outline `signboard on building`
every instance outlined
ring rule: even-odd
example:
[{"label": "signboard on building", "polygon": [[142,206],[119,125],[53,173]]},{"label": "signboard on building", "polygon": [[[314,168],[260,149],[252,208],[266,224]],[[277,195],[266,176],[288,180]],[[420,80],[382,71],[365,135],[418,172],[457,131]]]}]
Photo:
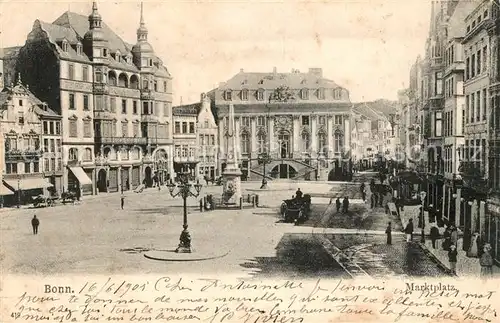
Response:
[{"label": "signboard on building", "polygon": [[172,112],[173,115],[176,116],[197,116],[198,114],[198,105],[190,105],[188,106],[183,106],[173,107]]}]

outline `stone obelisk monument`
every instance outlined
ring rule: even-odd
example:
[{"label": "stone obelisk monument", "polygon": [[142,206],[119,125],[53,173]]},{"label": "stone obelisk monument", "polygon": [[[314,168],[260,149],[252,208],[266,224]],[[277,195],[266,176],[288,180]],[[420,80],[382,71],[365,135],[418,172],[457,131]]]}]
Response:
[{"label": "stone obelisk monument", "polygon": [[241,190],[241,177],[242,173],[239,168],[238,159],[237,138],[234,114],[234,107],[232,103],[229,107],[229,113],[228,128],[226,133],[227,147],[227,159],[226,167],[222,174],[223,180],[223,196],[225,204],[239,204],[242,195]]}]

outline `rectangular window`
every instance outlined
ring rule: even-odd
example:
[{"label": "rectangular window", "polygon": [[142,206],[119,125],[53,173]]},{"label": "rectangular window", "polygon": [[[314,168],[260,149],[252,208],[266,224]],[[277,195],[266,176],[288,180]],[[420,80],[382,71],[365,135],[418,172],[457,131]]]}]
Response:
[{"label": "rectangular window", "polygon": [[69,64],[68,69],[68,79],[73,80],[74,78],[74,64]]},{"label": "rectangular window", "polygon": [[48,152],[49,150],[49,141],[46,137],[44,140],[44,145],[43,150],[44,152]]},{"label": "rectangular window", "polygon": [[88,81],[88,66],[83,66],[82,69],[82,80],[84,81]]},{"label": "rectangular window", "polygon": [[488,50],[487,46],[488,45],[484,46],[482,51],[483,55],[483,71],[486,71],[488,67]]},{"label": "rectangular window", "polygon": [[265,119],[266,121],[265,117],[261,116],[258,116],[257,121],[257,125],[260,126],[265,126]]},{"label": "rectangular window", "polygon": [[309,116],[302,116],[302,125],[309,125]]},{"label": "rectangular window", "polygon": [[24,112],[20,111],[19,113],[18,111],[18,122],[21,126],[22,125],[25,123],[24,116]]},{"label": "rectangular window", "polygon": [[470,77],[473,78],[475,77],[476,68],[475,66],[476,62],[476,58],[474,53],[471,57],[471,72]]},{"label": "rectangular window", "polygon": [[85,110],[89,110],[89,96],[87,95],[83,95],[83,109]]},{"label": "rectangular window", "polygon": [[189,133],[195,133],[195,124],[194,122],[190,122],[189,125]]},{"label": "rectangular window", "polygon": [[137,114],[137,101],[134,100],[133,103],[133,114]]},{"label": "rectangular window", "polygon": [[69,123],[69,133],[70,137],[77,137],[78,133],[77,130],[77,121],[75,120],[70,120]]},{"label": "rectangular window", "polygon": [[215,144],[215,135],[210,135],[210,141],[212,146],[216,145]]},{"label": "rectangular window", "polygon": [[44,134],[48,134],[48,123],[49,122],[45,121],[43,123],[43,132]]},{"label": "rectangular window", "polygon": [[487,112],[487,93],[486,89],[483,89],[483,99],[482,97],[483,102],[482,103],[483,107],[482,120],[486,120]]},{"label": "rectangular window", "polygon": [[149,109],[148,102],[143,102],[143,109],[142,114],[144,115],[148,115],[149,113]]},{"label": "rectangular window", "polygon": [[88,138],[92,136],[91,131],[91,121],[89,120],[84,120],[84,137]]},{"label": "rectangular window", "polygon": [[59,135],[61,132],[61,126],[59,121],[56,121],[55,124],[56,129],[54,130],[56,130],[56,134]]},{"label": "rectangular window", "polygon": [[442,136],[442,112],[436,112],[435,115],[435,136],[438,137]]},{"label": "rectangular window", "polygon": [[241,122],[243,126],[248,126],[246,127],[250,126],[250,118],[248,117],[242,117],[241,120]]},{"label": "rectangular window", "polygon": [[133,133],[134,137],[138,137],[139,135],[139,123],[137,122],[133,124]]},{"label": "rectangular window", "polygon": [[321,125],[325,125],[326,123],[326,117],[324,116],[320,116],[319,119],[319,124]]},{"label": "rectangular window", "polygon": [[24,165],[24,173],[27,173],[25,174],[31,173],[31,163],[29,162],[25,162]]},{"label": "rectangular window", "polygon": [[110,111],[114,113],[116,112],[116,99],[117,98],[113,97],[111,98],[110,99]]},{"label": "rectangular window", "polygon": [[49,143],[50,142],[49,152],[53,153],[54,152],[56,151],[55,142],[55,140],[54,139],[50,139]]},{"label": "rectangular window", "polygon": [[334,123],[337,125],[341,125],[342,123],[342,116],[338,115],[337,114],[334,118]]},{"label": "rectangular window", "polygon": [[45,160],[44,158],[44,167],[43,171],[45,172],[49,172],[50,170],[50,159],[46,158]]},{"label": "rectangular window", "polygon": [[156,79],[154,82],[154,91],[157,92],[158,90],[158,85]]},{"label": "rectangular window", "polygon": [[481,91],[478,91],[476,95],[477,95],[476,100],[476,121],[478,122],[480,121],[481,113]]},{"label": "rectangular window", "polygon": [[186,122],[182,122],[182,133],[188,133],[187,129],[188,125],[188,123]]},{"label": "rectangular window", "polygon": [[69,109],[75,109],[75,94],[70,93],[69,96]]},{"label": "rectangular window", "polygon": [[473,123],[475,119],[474,117],[475,115],[475,93],[472,93],[470,96],[470,122]]},{"label": "rectangular window", "polygon": [[181,127],[180,122],[176,121],[175,124],[175,128],[174,130],[176,134],[180,133],[181,131]]},{"label": "rectangular window", "polygon": [[126,114],[127,112],[127,101],[126,99],[122,99],[122,114]]},{"label": "rectangular window", "polygon": [[443,93],[443,82],[442,78],[443,74],[442,72],[437,72],[435,75],[435,94],[438,95],[442,95]]},{"label": "rectangular window", "polygon": [[59,153],[61,152],[61,139],[56,139],[56,152]]},{"label": "rectangular window", "polygon": [[477,75],[481,74],[482,71],[481,66],[481,62],[482,64],[481,60],[482,56],[481,55],[481,51],[480,49],[477,53]]},{"label": "rectangular window", "polygon": [[167,83],[165,80],[163,83],[163,88],[164,92],[167,92]]},{"label": "rectangular window", "polygon": [[122,130],[122,136],[124,137],[128,137],[128,123],[126,122],[122,122],[122,127],[121,132]]},{"label": "rectangular window", "polygon": [[168,103],[163,103],[163,113],[164,117],[169,117],[170,115],[170,113]]}]

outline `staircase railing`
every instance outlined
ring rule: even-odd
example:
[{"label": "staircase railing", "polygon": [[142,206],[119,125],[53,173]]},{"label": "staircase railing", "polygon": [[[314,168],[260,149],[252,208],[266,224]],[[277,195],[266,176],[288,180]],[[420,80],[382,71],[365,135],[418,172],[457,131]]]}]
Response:
[{"label": "staircase railing", "polygon": [[253,169],[249,169],[249,173],[250,172],[257,175],[261,177],[264,175],[265,178],[269,180],[274,180],[274,178],[268,175],[262,174],[262,172],[257,171]]}]

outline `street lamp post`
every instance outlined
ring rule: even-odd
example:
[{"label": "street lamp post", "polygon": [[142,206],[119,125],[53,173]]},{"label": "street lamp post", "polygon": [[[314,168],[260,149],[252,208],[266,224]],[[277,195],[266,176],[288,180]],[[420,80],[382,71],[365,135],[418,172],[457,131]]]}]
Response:
[{"label": "street lamp post", "polygon": [[[191,253],[191,237],[188,230],[187,211],[187,197],[198,197],[201,190],[202,186],[199,182],[199,180],[193,185],[188,182],[187,173],[180,173],[181,177],[181,181],[179,185],[174,184],[172,179],[168,185],[169,192],[171,196],[175,198],[180,195],[183,200],[183,230],[180,236],[180,243],[175,251],[179,253]],[[194,193],[191,189],[192,186],[194,186],[195,190]],[[178,192],[174,192],[177,187]]]},{"label": "street lamp post", "polygon": [[263,152],[258,155],[258,161],[263,164],[262,184],[260,188],[261,189],[266,189],[267,187],[266,172],[266,164],[270,163],[271,162],[271,158],[267,152]]},{"label": "street lamp post", "polygon": [[424,205],[426,196],[426,192],[425,191],[421,191],[423,192],[420,192],[421,202],[422,200],[421,217],[421,243],[424,243],[425,241],[425,233],[424,228],[425,228],[424,209]]},{"label": "street lamp post", "polygon": [[20,208],[21,200],[20,182],[20,178],[18,174],[17,185],[17,208]]}]

